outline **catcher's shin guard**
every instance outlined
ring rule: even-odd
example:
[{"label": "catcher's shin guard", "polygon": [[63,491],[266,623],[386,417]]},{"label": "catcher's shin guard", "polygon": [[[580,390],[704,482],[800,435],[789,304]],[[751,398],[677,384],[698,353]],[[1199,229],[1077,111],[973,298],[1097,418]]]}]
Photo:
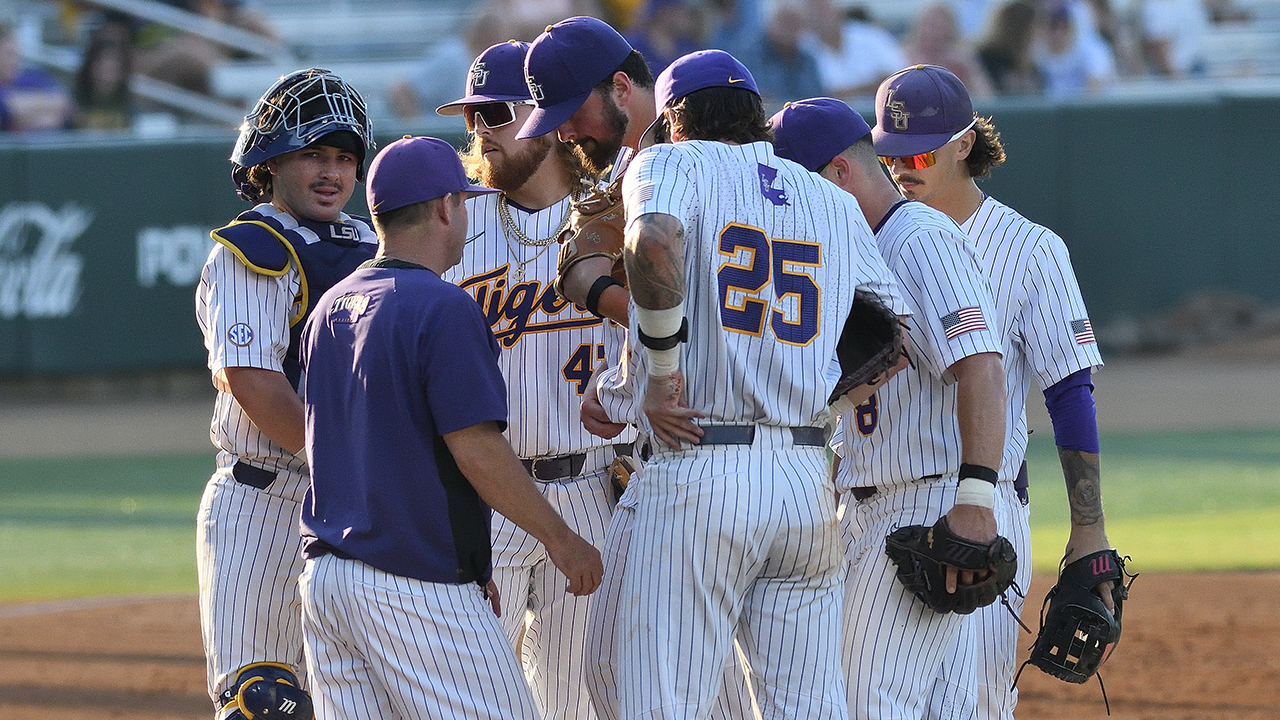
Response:
[{"label": "catcher's shin guard", "polygon": [[313,703],[308,693],[302,689],[296,675],[288,665],[274,662],[260,662],[241,667],[229,688],[223,692],[220,698],[222,705],[215,720],[314,720]]}]

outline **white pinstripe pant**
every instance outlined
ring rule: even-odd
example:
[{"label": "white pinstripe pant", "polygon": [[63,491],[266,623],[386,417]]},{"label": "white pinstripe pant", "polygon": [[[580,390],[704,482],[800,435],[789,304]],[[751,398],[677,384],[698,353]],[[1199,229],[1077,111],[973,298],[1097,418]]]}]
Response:
[{"label": "white pinstripe pant", "polygon": [[248,663],[267,661],[280,662],[292,666],[305,687],[307,681],[303,660],[303,646],[297,581],[302,570],[301,541],[298,526],[302,499],[310,477],[282,471],[267,489],[260,490],[235,482],[229,466],[218,470],[206,486],[197,515],[196,552],[202,632],[207,664],[208,691],[215,701],[237,670]]},{"label": "white pinstripe pant", "polygon": [[938,479],[884,488],[864,502],[855,501],[848,492],[841,498],[844,511],[841,524],[845,537],[848,570],[845,587],[844,620],[844,662],[850,719],[865,720],[917,720],[924,717],[944,659],[949,652],[954,653],[956,672],[945,698],[947,704],[930,717],[971,717],[976,699],[976,682],[972,654],[965,663],[962,653],[965,648],[972,650],[972,642],[965,639],[966,615],[936,613],[904,588],[896,577],[896,567],[885,554],[885,537],[895,528],[908,525],[933,525],[954,503],[957,482],[954,475]]},{"label": "white pinstripe pant", "polygon": [[[949,687],[953,682],[959,657],[963,657],[966,652],[976,652],[978,695],[976,717],[980,720],[1013,720],[1018,692],[1012,685],[1017,669],[1017,643],[1021,628],[1004,604],[998,602],[977,610],[966,624],[973,627],[969,640],[975,647],[969,650],[957,647],[947,657],[931,705],[940,707],[945,704]],[[1012,480],[998,483],[995,508],[998,532],[1010,540],[1017,554],[1018,568],[1015,580],[1024,593],[1029,589],[1032,572],[1029,518],[1030,508],[1018,499]],[[1011,589],[1007,594],[1010,605],[1020,617],[1026,602]]]},{"label": "white pinstripe pant", "polygon": [[[624,568],[628,556],[635,513],[633,493],[625,493],[616,507],[601,551],[604,567],[604,574],[601,586],[591,598],[586,639],[584,678],[597,716],[602,720],[620,720],[618,685],[617,634],[618,606]],[[747,686],[748,669],[742,665],[737,652],[731,652],[722,677],[722,684],[710,716],[711,720],[745,720],[752,717],[753,711]],[[632,482],[638,482],[639,475],[634,475]]]},{"label": "white pinstripe pant", "polygon": [[[584,691],[583,652],[589,605],[594,596],[576,597],[566,592],[567,579],[548,558],[544,545],[495,511],[492,524],[494,580],[499,589],[502,611],[501,624],[513,648],[520,648],[522,663],[537,705],[544,720],[596,720],[588,694]],[[538,488],[574,532],[602,548],[612,509],[612,491],[604,469],[564,482],[536,482]],[[611,458],[615,453],[610,445],[603,451],[593,451],[588,460],[605,453]]]},{"label": "white pinstripe pant", "polygon": [[326,555],[308,561],[300,580],[306,653],[317,720],[538,720],[538,713],[520,667],[479,585],[431,583],[386,573],[359,561]]},{"label": "white pinstripe pant", "polygon": [[789,430],[760,426],[753,446],[714,446],[677,453],[663,452],[650,459],[633,488],[636,510],[619,602],[618,623],[619,693],[622,719],[669,720],[709,717],[736,635],[752,668],[758,699],[764,718],[845,719],[844,687],[839,670],[840,546],[823,448],[791,447]]}]

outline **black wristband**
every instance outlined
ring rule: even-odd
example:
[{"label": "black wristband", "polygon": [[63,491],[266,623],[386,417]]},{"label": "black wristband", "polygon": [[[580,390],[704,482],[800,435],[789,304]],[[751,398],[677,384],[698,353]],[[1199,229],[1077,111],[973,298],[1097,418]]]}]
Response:
[{"label": "black wristband", "polygon": [[990,468],[975,464],[962,463],[959,472],[959,479],[974,478],[985,481],[994,486],[998,483],[998,472]]},{"label": "black wristband", "polygon": [[688,323],[687,318],[682,318],[682,322],[679,330],[674,334],[666,337],[656,338],[649,336],[644,333],[643,329],[637,326],[638,337],[642,345],[650,349],[662,351],[674,348],[681,342],[687,341],[688,337]]},{"label": "black wristband", "polygon": [[601,296],[606,289],[612,286],[617,286],[622,287],[622,283],[608,275],[600,277],[594,282],[589,291],[585,301],[585,307],[592,314],[598,317],[604,317],[599,311],[599,301]]}]

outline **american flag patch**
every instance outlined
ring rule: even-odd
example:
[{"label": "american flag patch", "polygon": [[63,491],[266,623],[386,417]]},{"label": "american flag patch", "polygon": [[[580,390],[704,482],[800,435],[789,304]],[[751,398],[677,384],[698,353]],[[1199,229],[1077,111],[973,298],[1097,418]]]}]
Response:
[{"label": "american flag patch", "polygon": [[1096,342],[1091,323],[1088,318],[1071,320],[1071,326],[1075,339],[1078,344],[1087,344]]},{"label": "american flag patch", "polygon": [[638,185],[635,191],[636,202],[641,203],[646,202],[652,199],[654,191],[654,185],[651,183],[643,183],[645,184]]},{"label": "american flag patch", "polygon": [[968,332],[979,330],[985,330],[987,327],[984,321],[980,308],[975,306],[960,309],[940,318],[948,341]]}]

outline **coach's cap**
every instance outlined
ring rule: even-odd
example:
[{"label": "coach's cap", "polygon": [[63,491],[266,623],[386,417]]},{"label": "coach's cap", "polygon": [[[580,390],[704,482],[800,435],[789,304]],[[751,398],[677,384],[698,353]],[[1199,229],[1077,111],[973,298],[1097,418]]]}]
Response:
[{"label": "coach's cap", "polygon": [[745,66],[730,54],[721,50],[703,50],[684,55],[671,63],[657,78],[655,84],[655,103],[658,113],[680,99],[698,90],[715,87],[724,87],[745,89],[760,95],[754,79]]},{"label": "coach's cap", "polygon": [[879,86],[875,103],[877,124],[872,133],[877,153],[886,157],[903,157],[932,151],[949,142],[956,133],[966,128],[975,118],[969,93],[961,81],[947,69],[931,65],[917,65],[892,74]]},{"label": "coach's cap", "polygon": [[470,183],[456,151],[448,142],[432,137],[406,137],[388,145],[378,154],[370,165],[366,187],[366,199],[370,211],[376,215],[457,192],[477,194],[499,192]]},{"label": "coach's cap", "polygon": [[630,44],[615,30],[603,21],[591,17],[580,16],[567,19],[548,27],[532,44],[526,57],[524,69],[529,92],[537,106],[516,135],[517,139],[541,136],[553,131],[572,116],[588,98],[594,87],[611,75],[632,51]]},{"label": "coach's cap", "polygon": [[436,108],[437,114],[444,116],[462,115],[464,106],[487,103],[531,100],[528,86],[524,79],[524,64],[530,45],[526,43],[511,40],[489,47],[475,59],[471,66],[466,86],[467,96]]},{"label": "coach's cap", "polygon": [[841,100],[828,97],[819,97],[787,103],[782,110],[772,116],[768,122],[774,134],[774,149],[778,156],[795,162],[814,172],[871,132],[863,117]]}]

